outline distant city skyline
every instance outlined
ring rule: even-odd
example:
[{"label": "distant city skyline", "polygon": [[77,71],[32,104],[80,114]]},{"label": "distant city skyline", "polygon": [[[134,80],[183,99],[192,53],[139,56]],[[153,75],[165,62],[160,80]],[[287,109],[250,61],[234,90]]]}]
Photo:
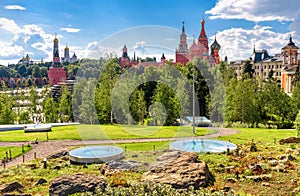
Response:
[{"label": "distant city skyline", "polygon": [[71,55],[75,52],[78,58],[99,58],[108,54],[121,55],[124,44],[128,46],[129,56],[133,57],[133,52],[142,57],[160,56],[163,51],[168,59],[175,59],[174,52],[178,46],[182,22],[184,20],[186,32],[189,36],[189,45],[194,35],[197,40],[201,29],[201,21],[203,17],[206,21],[205,26],[210,46],[215,36],[221,46],[220,55],[222,60],[227,55],[229,61],[248,58],[253,50],[254,44],[257,49],[267,49],[271,55],[281,52],[281,48],[286,45],[291,34],[296,45],[300,46],[300,2],[296,0],[290,0],[286,2],[278,0],[230,0],[214,0],[210,1],[200,0],[177,0],[149,1],[143,0],[131,2],[122,0],[100,1],[93,0],[83,1],[59,0],[17,0],[2,0],[0,4],[0,64],[16,63],[27,54],[34,60],[52,61],[53,40],[56,33],[59,40],[59,46],[60,56],[63,56],[63,50],[66,45],[70,48]]}]

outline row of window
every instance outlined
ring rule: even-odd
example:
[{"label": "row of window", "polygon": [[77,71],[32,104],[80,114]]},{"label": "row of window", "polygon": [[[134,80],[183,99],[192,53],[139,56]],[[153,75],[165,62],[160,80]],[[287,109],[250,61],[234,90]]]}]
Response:
[{"label": "row of window", "polygon": [[[281,72],[274,72],[273,77],[276,76],[281,76]],[[263,72],[263,76],[267,76],[268,74],[268,72]],[[258,76],[261,75],[257,72],[256,72],[253,74]]]},{"label": "row of window", "polygon": [[[282,65],[267,65],[269,66],[265,65],[262,67],[265,69],[281,69],[282,67]],[[261,66],[254,66],[254,69],[260,69]]]},{"label": "row of window", "polygon": [[[269,66],[265,65],[264,64],[263,69],[281,69],[282,67],[282,65],[267,65]],[[239,66],[234,68],[236,69],[234,70],[242,70],[242,67],[244,66]],[[254,66],[254,69],[261,69],[261,66]]]}]

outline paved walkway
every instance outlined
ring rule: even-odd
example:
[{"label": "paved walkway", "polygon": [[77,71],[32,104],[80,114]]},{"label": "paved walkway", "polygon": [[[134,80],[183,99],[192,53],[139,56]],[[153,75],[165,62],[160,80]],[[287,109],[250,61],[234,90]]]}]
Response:
[{"label": "paved walkway", "polygon": [[[231,135],[240,132],[236,130],[226,128],[222,128],[219,133],[214,134],[210,135],[193,137],[177,138],[157,138],[135,139],[113,140],[88,140],[84,141],[74,140],[52,140],[39,142],[38,144],[32,144],[33,148],[31,151],[27,152],[24,156],[26,162],[33,160],[35,156],[42,159],[47,157],[50,155],[54,154],[63,150],[68,150],[73,147],[77,146],[103,144],[129,143],[145,142],[166,141],[170,141],[182,139],[197,138],[215,138],[221,136]],[[23,156],[15,158],[10,161],[6,163],[6,167],[16,166],[23,162]],[[20,146],[23,144],[28,144],[28,142],[0,142],[0,146]],[[0,168],[3,168],[3,163],[0,163]]]}]

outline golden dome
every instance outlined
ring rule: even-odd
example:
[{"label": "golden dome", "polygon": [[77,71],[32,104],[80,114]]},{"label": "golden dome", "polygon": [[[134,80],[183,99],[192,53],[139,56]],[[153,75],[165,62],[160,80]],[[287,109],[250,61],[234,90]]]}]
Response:
[{"label": "golden dome", "polygon": [[30,59],[29,55],[27,53],[25,60],[29,61]]},{"label": "golden dome", "polygon": [[58,42],[58,40],[56,36],[54,39],[54,42]]}]

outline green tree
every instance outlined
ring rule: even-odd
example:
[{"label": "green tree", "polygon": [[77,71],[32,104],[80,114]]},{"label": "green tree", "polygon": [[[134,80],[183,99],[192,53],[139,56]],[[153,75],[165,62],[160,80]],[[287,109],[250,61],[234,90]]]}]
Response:
[{"label": "green tree", "polygon": [[97,112],[97,116],[100,123],[113,123],[112,107],[111,102],[111,96],[112,90],[114,87],[115,82],[119,76],[118,70],[119,66],[118,61],[115,59],[107,59],[103,64],[103,69],[101,73],[100,77],[98,81],[95,93],[95,105]]},{"label": "green tree", "polygon": [[70,120],[71,116],[71,105],[72,103],[71,94],[67,86],[63,86],[61,90],[61,96],[59,100],[59,110],[60,118],[62,122],[68,122]]},{"label": "green tree", "polygon": [[28,111],[24,111],[20,113],[18,122],[21,124],[28,124],[34,122],[31,120],[30,113]]},{"label": "green tree", "polygon": [[144,91],[140,89],[141,90],[136,89],[132,94],[132,95],[130,99],[130,108],[131,114],[134,120],[138,122],[143,125],[144,125],[144,120],[145,116],[147,113],[147,108],[145,99],[145,95]]},{"label": "green tree", "polygon": [[5,66],[0,65],[0,77],[3,78],[10,78],[11,77],[10,72],[10,70]]},{"label": "green tree", "polygon": [[15,112],[12,110],[13,106],[13,99],[11,95],[7,94],[0,93],[0,124],[13,124],[14,122],[15,116]]},{"label": "green tree", "polygon": [[18,72],[20,75],[20,76],[24,77],[26,73],[26,66],[23,64],[18,67]]},{"label": "green tree", "polygon": [[297,137],[300,137],[300,110],[299,110],[295,120],[294,123],[294,128],[296,129],[297,133]]},{"label": "green tree", "polygon": [[231,122],[236,122],[241,121],[239,122],[250,124],[252,125],[258,122],[258,115],[257,92],[258,87],[256,82],[250,79],[239,80],[233,79],[232,78],[229,85],[226,89],[226,115],[225,117],[226,121]]},{"label": "green tree", "polygon": [[252,67],[252,65],[250,61],[248,60],[247,60],[244,65],[243,68],[242,78],[244,79],[247,78],[253,78],[253,75],[255,71]]},{"label": "green tree", "polygon": [[[214,75],[214,87],[212,91],[211,92],[211,100],[209,104],[210,108],[210,120],[212,120],[214,122],[223,122],[224,120],[225,111],[226,103],[226,92],[225,85],[223,81],[222,73],[219,67],[216,67]],[[225,70],[224,69],[223,76],[225,72]]]},{"label": "green tree", "polygon": [[213,91],[214,84],[213,77],[210,67],[206,61],[203,61],[198,58],[196,58],[192,64],[188,64],[187,66],[189,69],[189,73],[188,77],[192,82],[193,74],[193,70],[195,67],[195,90],[199,105],[199,110],[201,111],[197,112],[200,116],[204,116],[208,117],[209,115],[210,92],[211,91]]},{"label": "green tree", "polygon": [[85,123],[91,124],[95,124],[97,121],[97,116],[95,106],[95,88],[96,88],[95,84],[97,83],[96,79],[92,78],[91,78],[86,81],[85,82],[85,86],[83,90],[82,89],[81,100],[81,105],[79,105],[79,116],[80,122]]},{"label": "green tree", "polygon": [[180,115],[180,103],[176,96],[175,95],[174,91],[164,84],[162,83],[158,83],[157,86],[153,100],[153,103],[157,102],[162,104],[165,107],[167,115],[164,125],[172,125]]},{"label": "green tree", "polygon": [[58,108],[57,104],[52,97],[48,97],[44,100],[43,105],[43,111],[45,119],[46,122],[49,123],[54,123],[58,122],[59,117],[58,114]]},{"label": "green tree", "polygon": [[35,78],[37,78],[41,77],[41,71],[39,66],[38,65],[34,65],[33,68],[32,76]]},{"label": "green tree", "polygon": [[291,127],[295,116],[293,111],[292,109],[291,98],[279,88],[276,82],[276,81],[271,80],[267,82],[266,82],[261,93],[262,98],[260,100],[264,101],[263,102],[262,112],[265,114],[267,123],[270,124],[277,125],[278,128]]},{"label": "green tree", "polygon": [[47,78],[48,76],[48,68],[46,67],[41,67],[40,69],[40,73],[41,77],[42,77],[45,78],[43,77]]}]

